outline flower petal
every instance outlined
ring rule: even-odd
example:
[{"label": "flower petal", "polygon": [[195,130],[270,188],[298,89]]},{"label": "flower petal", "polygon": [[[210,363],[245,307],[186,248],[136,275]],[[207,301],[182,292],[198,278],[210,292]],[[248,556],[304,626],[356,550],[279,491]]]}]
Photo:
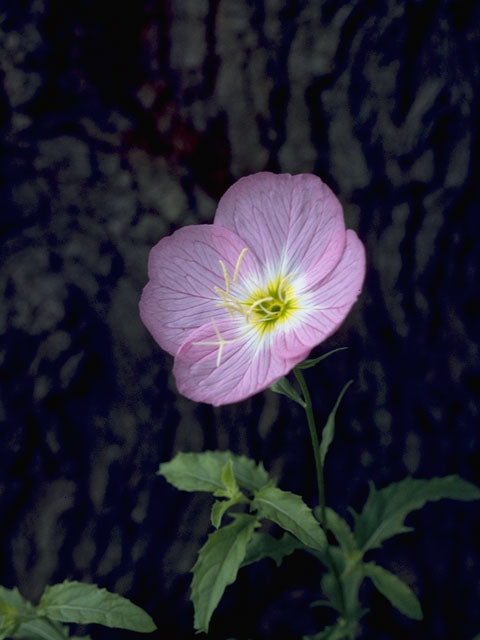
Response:
[{"label": "flower petal", "polygon": [[330,274],[310,291],[304,294],[300,299],[303,308],[296,313],[292,320],[275,332],[273,348],[281,350],[285,357],[293,358],[298,354],[312,348],[330,336],[344,320],[360,293],[365,275],[365,251],[363,245],[353,230],[347,230],[345,250],[338,264]]},{"label": "flower petal", "polygon": [[[263,340],[258,332],[235,319],[228,318],[214,323],[207,323],[190,334],[176,354],[173,369],[179,392],[192,400],[209,403],[215,406],[237,402],[265,389],[289,371],[297,363],[285,359],[271,349],[267,340]],[[219,334],[225,342],[219,358]]]},{"label": "flower petal", "polygon": [[[171,354],[175,354],[187,335],[197,328],[213,319],[220,319],[229,315],[214,287],[225,289],[226,284],[220,259],[225,266],[230,278],[232,278],[240,255],[246,244],[234,232],[217,225],[194,225],[179,229],[171,236],[162,239],[151,251],[149,257],[149,281],[143,291],[139,305],[141,319],[159,345]],[[241,259],[241,271],[242,277],[258,279],[259,267],[253,252],[247,250]]]},{"label": "flower petal", "polygon": [[214,222],[230,229],[240,236],[254,251],[260,262],[275,274],[282,270],[284,275],[302,272],[305,277],[306,284],[311,284],[325,277],[335,266],[343,253],[345,242],[345,229],[341,204],[330,189],[317,176],[306,174],[294,175],[262,172],[241,179],[229,188],[219,202]]}]

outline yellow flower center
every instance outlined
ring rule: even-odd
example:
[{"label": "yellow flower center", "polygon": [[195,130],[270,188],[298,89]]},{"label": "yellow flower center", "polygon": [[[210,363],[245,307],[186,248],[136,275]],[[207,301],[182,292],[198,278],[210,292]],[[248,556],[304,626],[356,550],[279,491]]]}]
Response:
[{"label": "yellow flower center", "polygon": [[[240,253],[235,266],[231,280],[226,264],[221,260],[219,261],[225,281],[225,288],[214,287],[214,291],[220,298],[220,305],[225,307],[232,318],[237,314],[243,316],[248,324],[253,325],[262,335],[271,330],[280,322],[287,320],[295,310],[299,309],[298,302],[294,295],[293,289],[289,282],[290,275],[284,276],[280,274],[261,288],[256,289],[248,295],[246,299],[240,298],[232,292],[232,287],[237,288],[238,280],[241,264],[248,248],[244,248]],[[234,343],[240,338],[226,339],[222,336],[214,319],[212,317],[212,323],[216,339],[194,342],[195,345],[214,346],[218,347],[216,366],[220,366],[223,352],[225,345]]]},{"label": "yellow flower center", "polygon": [[298,307],[297,301],[294,297],[292,288],[289,282],[289,276],[283,277],[280,275],[270,281],[264,288],[255,290],[243,304],[246,306],[247,311],[246,315],[247,321],[254,325],[263,333],[274,328],[277,323],[287,320]]},{"label": "yellow flower center", "polygon": [[237,285],[241,263],[247,250],[245,247],[238,256],[232,280],[223,261],[219,260],[225,281],[225,288],[214,287],[221,300],[221,305],[225,307],[232,318],[237,314],[242,315],[248,323],[254,325],[262,334],[273,329],[276,324],[289,318],[298,305],[297,301],[294,297],[292,288],[289,282],[289,275],[285,276],[279,275],[267,283],[264,287],[256,289],[245,299],[241,299],[232,293],[232,285]]}]

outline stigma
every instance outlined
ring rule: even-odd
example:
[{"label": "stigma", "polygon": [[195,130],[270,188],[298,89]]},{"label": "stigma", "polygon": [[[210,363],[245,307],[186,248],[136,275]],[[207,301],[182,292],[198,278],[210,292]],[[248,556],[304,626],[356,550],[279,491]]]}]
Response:
[{"label": "stigma", "polygon": [[242,287],[238,286],[242,262],[248,249],[245,248],[239,253],[231,279],[227,268],[222,260],[219,261],[224,279],[224,288],[214,287],[214,291],[220,298],[219,305],[224,307],[232,318],[239,315],[243,317],[247,324],[255,327],[262,333],[273,329],[276,324],[289,318],[298,307],[298,303],[294,295],[292,286],[290,282],[291,276],[280,274],[270,280],[264,285],[259,287],[258,284],[249,282],[247,277],[242,278]]}]

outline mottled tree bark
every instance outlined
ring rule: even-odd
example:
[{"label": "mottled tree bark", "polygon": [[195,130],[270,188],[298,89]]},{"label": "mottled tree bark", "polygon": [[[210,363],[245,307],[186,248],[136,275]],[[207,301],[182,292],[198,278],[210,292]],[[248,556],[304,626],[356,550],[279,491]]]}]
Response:
[{"label": "mottled tree bark", "polygon": [[[146,278],[147,253],[153,244],[179,226],[212,221],[217,199],[236,178],[261,170],[317,173],[341,198],[348,226],[354,228],[367,246],[368,270],[364,293],[342,328],[317,351],[345,345],[350,348],[308,374],[319,419],[325,419],[342,385],[350,376],[356,379],[338,416],[337,437],[327,464],[327,501],[344,513],[347,504],[362,505],[369,477],[379,486],[412,474],[421,478],[456,472],[479,483],[478,222],[478,4],[444,0],[379,2],[191,0],[134,3],[37,1],[7,5],[0,20],[2,221],[1,308],[1,521],[0,582],[36,599],[46,584],[69,578],[95,581],[144,605],[159,623],[159,637],[193,638],[191,610],[186,600],[190,568],[208,529],[208,498],[177,493],[154,474],[159,464],[179,450],[228,449],[263,459],[282,487],[312,497],[315,490],[313,463],[303,414],[271,391],[222,409],[196,405],[176,394],[170,358],[155,345],[138,318],[137,303]],[[478,506],[443,502],[412,518],[418,533],[390,542],[381,559],[413,587],[424,604],[425,622],[418,624],[396,615],[367,588],[363,597],[374,612],[365,618],[363,638],[471,638],[480,630]],[[315,631],[324,619],[309,612],[307,604],[318,596],[319,575],[299,553],[277,570],[266,562],[243,572],[214,619],[212,638],[293,638]],[[96,638],[130,637],[126,634],[97,629]]]}]

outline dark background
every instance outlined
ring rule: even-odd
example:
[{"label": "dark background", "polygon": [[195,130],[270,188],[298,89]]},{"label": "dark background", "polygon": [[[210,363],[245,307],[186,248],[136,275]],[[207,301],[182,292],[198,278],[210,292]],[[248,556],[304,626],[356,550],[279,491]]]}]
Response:
[{"label": "dark background", "polygon": [[[177,451],[228,448],[264,460],[283,488],[314,498],[313,464],[303,415],[286,400],[268,391],[242,403],[216,410],[178,397],[171,374],[172,360],[154,343],[138,318],[137,304],[146,276],[148,250],[162,237],[181,225],[212,221],[218,197],[239,177],[261,170],[317,173],[340,196],[347,220],[367,246],[368,270],[363,294],[341,329],[314,353],[340,346],[350,347],[307,374],[319,419],[324,420],[346,379],[356,379],[338,415],[336,439],[327,462],[327,501],[345,515],[347,504],[360,508],[371,477],[378,487],[412,474],[418,478],[455,473],[480,484],[479,382],[478,146],[480,3],[451,1],[187,0],[120,3],[111,1],[14,0],[0,4],[1,134],[1,369],[0,582],[35,600],[46,585],[68,578],[95,582],[133,599],[155,616],[159,638],[193,639],[188,572],[208,530],[209,498],[177,492],[154,472]],[[417,532],[387,542],[376,558],[410,584],[422,601],[426,620],[417,624],[396,613],[367,584],[361,593],[371,611],[363,623],[363,639],[470,639],[480,631],[480,505],[443,501],[409,518]],[[238,585],[230,588],[213,622],[211,638],[293,639],[317,630],[328,618],[307,608],[318,595],[319,568],[297,552],[278,571],[267,561],[241,572]],[[131,638],[134,634],[95,628],[95,639]]]}]

